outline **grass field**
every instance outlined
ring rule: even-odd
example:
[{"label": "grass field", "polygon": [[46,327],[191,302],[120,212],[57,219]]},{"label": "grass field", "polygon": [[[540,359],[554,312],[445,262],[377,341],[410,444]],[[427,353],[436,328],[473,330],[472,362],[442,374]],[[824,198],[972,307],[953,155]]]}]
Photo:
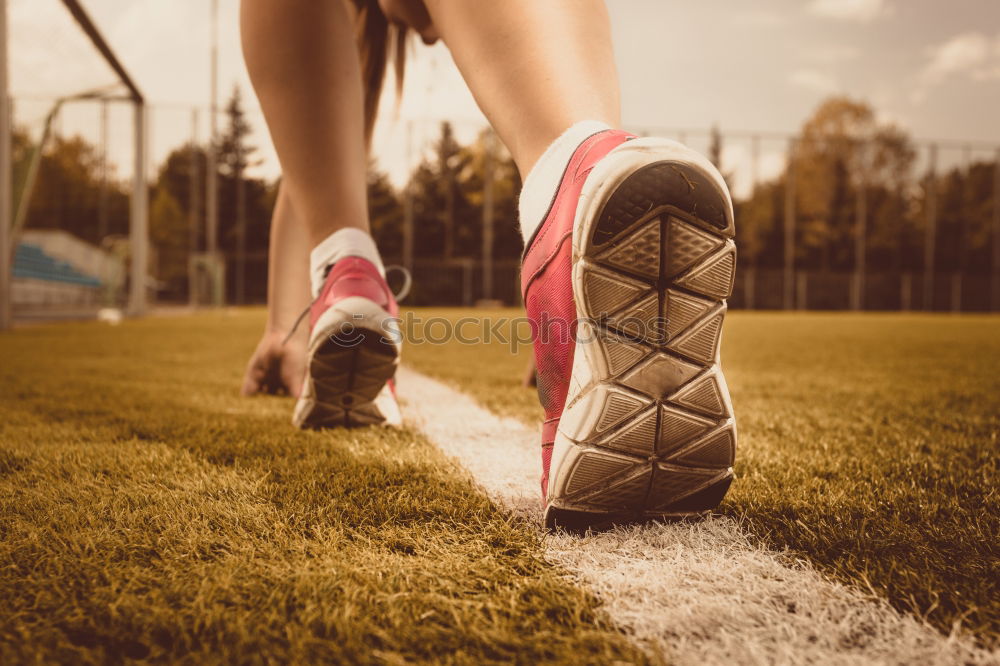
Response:
[{"label": "grass field", "polygon": [[369,430],[302,433],[291,428],[288,398],[240,399],[235,388],[263,321],[261,312],[143,320],[112,328],[95,325],[52,325],[0,335],[0,663],[116,663],[127,657],[200,663],[387,663],[422,662],[465,663],[645,661],[645,657],[605,620],[595,600],[542,560],[538,532],[495,507],[432,446],[412,431]]},{"label": "grass field", "polygon": [[[126,656],[195,661],[340,660],[376,663],[548,661],[641,662],[647,659],[605,617],[595,599],[543,560],[538,531],[490,503],[467,478],[416,432],[382,429],[303,434],[290,427],[288,398],[241,399],[235,394],[242,369],[264,319],[259,310],[129,322],[114,329],[92,324],[35,327],[0,337],[0,661],[117,661]],[[737,481],[720,511],[746,521],[752,532],[772,546],[791,549],[842,581],[871,589],[947,631],[958,620],[988,645],[1000,638],[1000,499],[996,490],[1000,394],[1000,319],[967,317],[736,314],[729,320],[723,352],[741,431]],[[463,389],[492,410],[531,422],[538,414],[533,391],[519,386],[529,350],[513,354],[501,340],[487,345],[415,344],[404,350],[404,362]],[[419,310],[419,315],[458,319],[468,312]]]},{"label": "grass field", "polygon": [[[720,511],[748,522],[752,532],[774,547],[791,549],[842,581],[876,590],[898,608],[916,613],[947,632],[959,621],[988,645],[1000,638],[1000,462],[1000,318],[964,316],[734,313],[729,317],[723,343],[723,359],[740,429],[736,482]],[[526,346],[513,356],[508,346],[496,340],[492,345],[412,345],[406,359],[416,368],[462,387],[491,409],[531,422],[539,416],[532,390],[518,386],[530,353]],[[471,311],[419,312],[420,316],[466,317]],[[516,309],[496,315],[520,317]]]}]

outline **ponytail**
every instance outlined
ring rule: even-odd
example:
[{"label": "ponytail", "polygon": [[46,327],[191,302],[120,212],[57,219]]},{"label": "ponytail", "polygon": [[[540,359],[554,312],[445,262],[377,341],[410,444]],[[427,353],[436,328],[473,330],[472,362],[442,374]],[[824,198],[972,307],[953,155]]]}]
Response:
[{"label": "ponytail", "polygon": [[361,66],[364,100],[364,123],[366,144],[370,146],[388,62],[392,61],[395,73],[397,98],[401,92],[405,67],[405,49],[407,34],[406,27],[389,22],[379,6],[378,0],[353,0],[356,11],[355,20],[356,38]]}]

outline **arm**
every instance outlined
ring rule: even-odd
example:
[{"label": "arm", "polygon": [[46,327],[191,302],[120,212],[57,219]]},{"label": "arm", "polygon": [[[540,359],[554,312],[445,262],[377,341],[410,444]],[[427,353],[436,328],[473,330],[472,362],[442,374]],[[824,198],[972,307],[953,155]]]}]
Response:
[{"label": "arm", "polygon": [[243,395],[286,392],[294,396],[299,394],[305,372],[305,360],[308,325],[300,325],[292,335],[292,329],[298,318],[310,303],[309,268],[309,239],[295,219],[288,196],[282,186],[279,190],[270,232],[267,321],[263,335],[248,364],[241,391]]}]

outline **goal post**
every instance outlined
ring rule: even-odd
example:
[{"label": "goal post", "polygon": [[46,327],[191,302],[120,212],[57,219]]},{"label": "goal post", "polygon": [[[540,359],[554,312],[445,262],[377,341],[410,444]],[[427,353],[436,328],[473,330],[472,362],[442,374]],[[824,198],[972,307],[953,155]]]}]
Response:
[{"label": "goal post", "polygon": [[10,329],[12,316],[11,309],[11,288],[13,255],[12,228],[12,159],[11,122],[8,66],[8,49],[7,0],[0,0],[0,330]]},{"label": "goal post", "polygon": [[139,316],[145,314],[147,307],[147,295],[146,284],[149,260],[149,232],[148,193],[146,167],[147,139],[147,112],[145,102],[141,99],[134,101],[134,123],[135,159],[133,178],[133,189],[131,201],[129,233],[131,254],[131,270],[130,289],[128,301],[128,315]]},{"label": "goal post", "polygon": [[[149,258],[149,246],[147,148],[148,135],[146,102],[143,95],[82,5],[79,0],[60,0],[76,24],[127,91],[125,97],[133,106],[134,156],[131,199],[129,211],[129,235],[131,262],[130,281],[127,310],[130,315],[139,316],[147,311],[147,281]],[[9,0],[0,0],[0,203],[0,316],[0,330],[8,328],[12,325],[12,286],[13,258],[17,243],[16,230],[13,225],[12,120],[9,70],[10,64],[9,33]],[[59,98],[57,106],[67,101],[98,98],[94,92]],[[32,193],[25,191],[21,197],[28,197]],[[114,99],[109,95],[103,95],[107,99]]]},{"label": "goal post", "polygon": [[128,313],[133,316],[143,315],[147,309],[146,282],[148,270],[149,239],[147,169],[147,115],[144,97],[78,0],[61,0],[96,49],[128,90],[134,106],[134,148],[133,187],[131,203],[129,232],[131,255],[131,268]]}]

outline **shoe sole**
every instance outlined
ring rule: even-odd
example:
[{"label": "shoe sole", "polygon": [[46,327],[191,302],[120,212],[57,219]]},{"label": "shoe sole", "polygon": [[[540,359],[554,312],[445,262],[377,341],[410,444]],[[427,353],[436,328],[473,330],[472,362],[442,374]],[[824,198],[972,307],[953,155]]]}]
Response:
[{"label": "shoe sole", "polygon": [[302,429],[319,429],[337,427],[360,427],[385,423],[398,424],[398,409],[386,383],[394,377],[399,358],[398,346],[387,340],[380,323],[390,316],[367,299],[354,299],[360,303],[348,303],[346,298],[330,316],[320,320],[311,337],[307,376],[293,416],[293,424]]},{"label": "shoe sole", "polygon": [[719,366],[719,348],[727,298],[732,291],[736,255],[731,203],[721,175],[699,155],[672,141],[637,139],[624,144],[595,168],[581,194],[574,231],[573,287],[580,323],[570,392],[553,453],[553,477],[545,519],[547,527],[578,531],[652,520],[675,520],[705,515],[721,502],[733,479],[736,432],[728,389]]}]

